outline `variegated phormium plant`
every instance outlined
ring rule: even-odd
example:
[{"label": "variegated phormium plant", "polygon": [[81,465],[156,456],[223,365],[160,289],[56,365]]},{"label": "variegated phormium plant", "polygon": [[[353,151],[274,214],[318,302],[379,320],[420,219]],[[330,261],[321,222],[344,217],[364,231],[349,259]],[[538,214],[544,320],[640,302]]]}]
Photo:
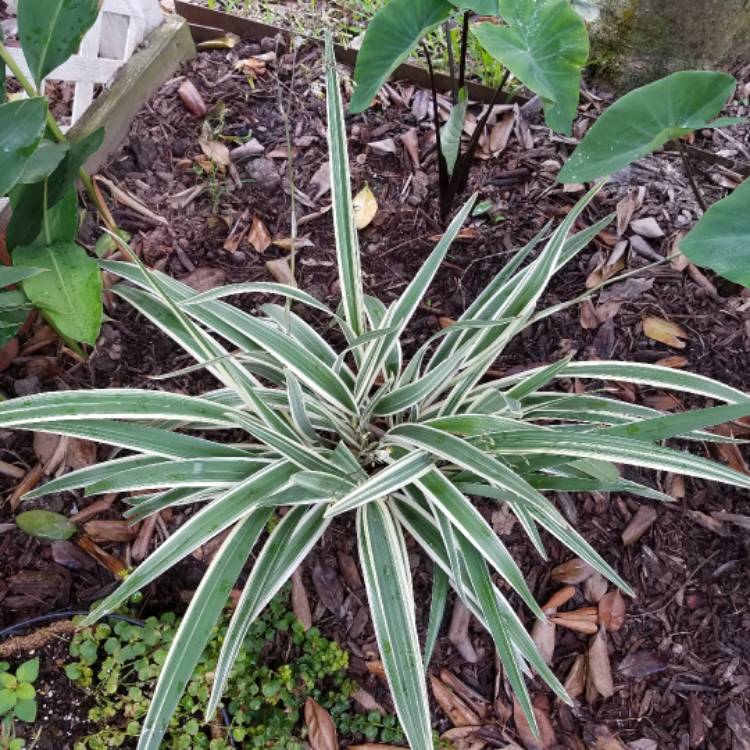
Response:
[{"label": "variegated phormium plant", "polygon": [[[474,203],[468,201],[400,298],[388,307],[364,293],[349,181],[346,135],[338,81],[329,41],[327,56],[328,126],[336,245],[343,300],[337,313],[297,288],[271,283],[238,284],[198,294],[185,285],[133,262],[102,262],[103,268],[127,281],[114,290],[180,345],[223,386],[200,397],[158,391],[114,389],[40,394],[0,403],[0,425],[88,438],[124,449],[128,454],[50,481],[29,496],[83,488],[86,494],[131,493],[129,516],[135,521],[171,506],[203,504],[90,615],[91,624],[209,540],[229,530],[193,597],[164,666],[138,745],[141,750],[158,748],[173,711],[231,591],[276,509],[287,508],[256,555],[233,615],[216,669],[208,716],[215,712],[247,629],[337,517],[350,511],[355,515],[359,553],[380,651],[403,728],[414,750],[433,748],[425,674],[449,584],[492,635],[509,681],[532,726],[534,717],[525,680],[534,672],[564,701],[566,692],[537,651],[515,608],[522,602],[535,617],[544,617],[514,559],[469,498],[507,504],[543,557],[543,529],[627,593],[628,585],[564,518],[543,492],[611,490],[666,501],[665,494],[620,477],[617,463],[673,472],[748,488],[750,478],[714,462],[663,445],[665,440],[719,441],[706,427],[750,414],[750,396],[702,376],[628,362],[562,362],[498,380],[485,379],[486,371],[519,332],[553,311],[535,311],[549,279],[578,254],[610,219],[571,236],[572,227],[598,188],[582,199],[554,233],[544,232],[516,254],[455,323],[426,343],[408,363],[402,361],[400,338]],[[549,384],[561,377],[621,381],[680,390],[726,404],[693,412],[670,415],[600,395],[573,395],[554,390]],[[349,342],[339,353],[287,305],[266,304],[257,318],[221,300],[226,296],[242,294],[273,294],[327,315]],[[410,534],[435,564],[435,589],[425,648],[420,647],[405,536]],[[242,431],[244,439],[227,444],[226,430]]]}]

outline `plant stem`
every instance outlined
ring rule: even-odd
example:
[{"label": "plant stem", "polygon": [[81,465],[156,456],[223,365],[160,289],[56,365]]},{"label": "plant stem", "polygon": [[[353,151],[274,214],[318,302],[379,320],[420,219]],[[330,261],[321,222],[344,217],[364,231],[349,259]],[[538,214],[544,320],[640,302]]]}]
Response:
[{"label": "plant stem", "polygon": [[704,213],[708,210],[708,206],[702,193],[696,182],[695,175],[689,157],[687,150],[682,140],[678,138],[677,143],[684,168],[693,192]]},{"label": "plant stem", "polygon": [[426,57],[431,83],[432,100],[433,104],[434,125],[436,132],[436,143],[438,162],[441,215],[444,217],[450,207],[447,203],[450,180],[447,167],[442,148],[440,126],[437,91],[433,67],[431,57],[428,48],[423,41],[422,46]]},{"label": "plant stem", "polygon": [[44,182],[43,207],[43,224],[45,241],[45,245],[50,246],[51,244],[51,236],[49,222],[48,197],[48,181],[45,177]]},{"label": "plant stem", "polygon": [[[38,90],[23,72],[4,44],[0,41],[0,58],[7,66],[29,97],[39,96]],[[105,223],[109,225],[109,221],[105,218],[111,215],[106,207],[102,205],[100,196],[94,189],[91,178],[84,169],[79,168],[79,177],[87,192],[99,211],[100,215],[105,219]],[[59,143],[66,143],[67,139],[51,112],[47,109],[46,120],[47,126],[55,139]],[[117,228],[110,225],[111,230]]]},{"label": "plant stem", "polygon": [[443,26],[446,41],[450,75],[452,90],[452,102],[455,107],[458,101],[458,93],[459,89],[456,74],[456,69],[453,48],[450,21],[446,21]]},{"label": "plant stem", "polygon": [[466,68],[468,49],[469,23],[471,12],[466,10],[463,17],[462,39],[461,46],[460,68],[459,73],[459,90],[464,87],[465,83]]}]

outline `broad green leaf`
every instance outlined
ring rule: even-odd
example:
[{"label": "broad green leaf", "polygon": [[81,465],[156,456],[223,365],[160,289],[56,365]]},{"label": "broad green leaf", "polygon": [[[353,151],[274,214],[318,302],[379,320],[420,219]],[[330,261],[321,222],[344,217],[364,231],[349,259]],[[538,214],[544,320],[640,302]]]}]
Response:
[{"label": "broad green leaf", "polygon": [[154,692],[138,743],[138,750],[158,750],[167,727],[183,693],[184,687],[190,680],[197,664],[211,636],[212,630],[255,543],[270,517],[272,510],[253,513],[238,523],[217,552],[196,591],[174,637],[166,660],[162,666],[161,675]]},{"label": "broad green leaf", "polygon": [[19,682],[32,683],[36,681],[39,673],[39,658],[34,658],[21,664],[16,671],[16,677]]},{"label": "broad green leaf", "polygon": [[358,53],[354,77],[356,87],[350,103],[350,111],[354,113],[363,111],[369,107],[373,99],[392,72],[405,60],[424,36],[450,17],[454,9],[452,5],[444,0],[391,0],[378,11],[369,23],[361,48]]},{"label": "broad green leaf", "polygon": [[17,525],[28,535],[37,538],[47,540],[64,540],[73,536],[76,532],[76,525],[67,517],[55,512],[43,510],[32,510],[18,514],[15,518]]},{"label": "broad green leaf", "polygon": [[0,195],[5,195],[22,178],[28,162],[40,141],[44,131],[47,108],[46,98],[41,97],[18,100],[0,105]]},{"label": "broad green leaf", "polygon": [[458,101],[452,108],[447,122],[441,131],[441,147],[449,175],[452,175],[457,160],[460,152],[461,139],[468,105],[468,93],[464,87],[459,92]]},{"label": "broad green leaf", "polygon": [[380,500],[359,508],[357,515],[357,533],[360,558],[375,632],[397,714],[409,744],[413,750],[432,750],[433,746],[429,705],[426,690],[423,662],[415,620],[415,606],[409,561],[402,532],[388,505]]},{"label": "broad green leaf", "polygon": [[22,0],[18,8],[18,34],[24,54],[37,87],[47,75],[64,62],[76,52],[86,31],[92,26],[99,12],[99,0],[34,0],[30,2]]},{"label": "broad green leaf", "polygon": [[27,700],[22,700],[19,698],[15,707],[15,714],[18,719],[27,723],[31,723],[35,722],[37,714],[37,703],[35,699]]},{"label": "broad green leaf", "polygon": [[710,126],[711,120],[718,115],[734,92],[736,83],[732,76],[724,73],[704,71],[685,71],[676,73],[628,93],[613,104],[597,119],[559,173],[557,182],[566,183],[590,181],[615,172],[659,148],[670,140]]},{"label": "broad green leaf", "polygon": [[50,246],[35,245],[16,248],[13,252],[14,265],[47,268],[47,272],[23,281],[23,290],[31,302],[40,309],[47,320],[62,336],[94,346],[98,337],[102,319],[102,279],[96,263],[82,248],[72,243],[63,243]]},{"label": "broad green leaf", "polygon": [[469,10],[479,15],[500,15],[499,0],[450,0],[452,5],[460,10],[465,11]]},{"label": "broad green leaf", "polygon": [[46,227],[42,231],[34,244],[43,244],[43,239],[48,231],[51,244],[66,243],[73,243],[78,233],[78,196],[75,186],[71,185],[60,200],[48,210]]},{"label": "broad green leaf", "polygon": [[[44,183],[37,183],[32,185],[17,185],[10,194],[12,214],[8,229],[6,241],[9,249],[34,244],[42,231],[44,204]],[[83,139],[69,144],[69,149],[59,165],[47,180],[47,209],[55,207],[57,203],[67,197],[69,189],[77,180],[79,171],[90,155],[99,149],[103,141],[104,129],[100,128]]]},{"label": "broad green leaf", "polygon": [[679,248],[689,259],[699,266],[710,269],[734,282],[750,288],[750,179],[747,179],[726,198],[711,206],[695,228],[679,242]]},{"label": "broad green leaf", "polygon": [[542,98],[547,123],[553,130],[570,135],[578,103],[582,68],[587,62],[589,50],[588,34],[583,20],[572,8],[568,0],[500,0],[500,14],[509,25],[505,27],[489,23],[478,24],[473,30],[480,44],[529,88]]},{"label": "broad green leaf", "polygon": [[34,151],[28,158],[18,182],[22,184],[32,184],[43,180],[55,171],[69,150],[69,145],[65,143],[57,143],[47,140],[42,140]]},{"label": "broad green leaf", "polygon": [[[345,319],[356,337],[365,333],[365,313],[359,245],[351,187],[346,126],[332,38],[327,33],[325,49],[328,123],[327,134],[328,139],[331,193],[338,268]],[[369,105],[368,100],[361,109]]]}]

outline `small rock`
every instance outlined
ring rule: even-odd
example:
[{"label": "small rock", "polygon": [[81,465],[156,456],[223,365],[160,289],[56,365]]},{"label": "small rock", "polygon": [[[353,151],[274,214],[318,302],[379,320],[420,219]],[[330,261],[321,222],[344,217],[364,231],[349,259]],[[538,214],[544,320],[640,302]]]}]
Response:
[{"label": "small rock", "polygon": [[247,174],[250,180],[261,190],[269,193],[279,188],[281,184],[281,177],[276,166],[272,160],[265,158],[259,158],[248,163],[247,170]]},{"label": "small rock", "polygon": [[35,394],[41,392],[41,384],[40,380],[37,376],[34,375],[14,381],[14,391],[19,396],[26,396]]}]

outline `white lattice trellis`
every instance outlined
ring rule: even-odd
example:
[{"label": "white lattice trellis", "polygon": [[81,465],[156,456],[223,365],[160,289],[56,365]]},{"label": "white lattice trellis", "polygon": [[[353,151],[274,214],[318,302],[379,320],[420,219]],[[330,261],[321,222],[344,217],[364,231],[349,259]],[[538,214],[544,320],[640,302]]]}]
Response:
[{"label": "white lattice trellis", "polygon": [[[75,84],[70,125],[74,124],[82,115],[93,101],[96,84],[107,86],[121,66],[127,61],[146,36],[164,20],[158,0],[104,0],[103,6],[96,22],[83,39],[78,53],[60,66],[48,76],[48,80],[67,81]],[[25,73],[29,72],[20,48],[11,48],[11,53]],[[19,0],[8,1],[9,11],[14,12]]]}]

